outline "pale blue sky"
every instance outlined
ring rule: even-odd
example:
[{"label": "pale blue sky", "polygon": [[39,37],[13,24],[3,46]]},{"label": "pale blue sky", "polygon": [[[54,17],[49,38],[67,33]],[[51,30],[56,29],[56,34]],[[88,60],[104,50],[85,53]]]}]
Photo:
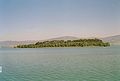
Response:
[{"label": "pale blue sky", "polygon": [[87,37],[103,37],[120,34],[120,0],[0,0],[0,40],[40,40],[54,37],[65,36]]}]

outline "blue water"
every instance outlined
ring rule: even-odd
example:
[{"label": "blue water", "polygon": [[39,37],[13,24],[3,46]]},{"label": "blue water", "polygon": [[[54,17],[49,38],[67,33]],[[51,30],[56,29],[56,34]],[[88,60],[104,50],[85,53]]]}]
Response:
[{"label": "blue water", "polygon": [[6,48],[0,48],[0,66],[2,66],[2,73],[0,73],[0,81],[120,81],[120,46],[113,46],[109,47],[95,47],[75,48],[32,48],[28,49]]}]

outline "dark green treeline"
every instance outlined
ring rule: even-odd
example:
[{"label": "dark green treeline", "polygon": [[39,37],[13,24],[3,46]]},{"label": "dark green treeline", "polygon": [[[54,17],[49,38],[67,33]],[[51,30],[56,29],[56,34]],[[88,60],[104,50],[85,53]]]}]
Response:
[{"label": "dark green treeline", "polygon": [[107,42],[108,43],[104,43],[102,40],[98,39],[80,39],[78,40],[66,40],[68,41],[60,40],[54,40],[50,41],[38,42],[34,44],[22,45],[18,45],[14,47],[17,48],[37,48],[50,47],[82,47],[93,46],[97,46],[104,47],[109,46],[111,45]]}]

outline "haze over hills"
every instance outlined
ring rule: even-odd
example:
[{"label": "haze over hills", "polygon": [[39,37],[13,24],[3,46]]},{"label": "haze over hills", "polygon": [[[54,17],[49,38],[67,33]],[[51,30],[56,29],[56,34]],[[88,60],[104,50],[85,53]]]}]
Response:
[{"label": "haze over hills", "polygon": [[[61,36],[63,37],[58,37],[44,40],[34,40],[20,41],[0,41],[0,47],[11,47],[16,45],[25,44],[32,44],[37,42],[40,41],[40,42],[48,40],[50,41],[53,40],[74,40],[81,39],[79,37],[69,36]],[[114,35],[116,36],[111,36],[103,38],[99,38],[105,42],[110,42],[111,44],[115,44],[120,45],[120,35]]]},{"label": "haze over hills", "polygon": [[59,37],[48,39],[49,40],[75,40],[80,39],[78,37],[70,36],[61,36],[63,37]]},{"label": "haze over hills", "polygon": [[12,47],[17,45],[28,44],[32,44],[37,42],[40,41],[40,42],[45,41],[58,40],[75,40],[79,39],[79,38],[71,36],[61,36],[63,37],[58,37],[44,40],[33,40],[19,41],[0,41],[0,47]]},{"label": "haze over hills", "polygon": [[38,41],[33,41],[30,40],[26,41],[0,41],[0,47],[12,47],[16,45],[25,44],[29,44],[37,42]]},{"label": "haze over hills", "polygon": [[120,46],[120,35],[114,35],[116,36],[111,36],[103,38],[102,39],[103,41],[112,43],[113,44],[119,44]]}]

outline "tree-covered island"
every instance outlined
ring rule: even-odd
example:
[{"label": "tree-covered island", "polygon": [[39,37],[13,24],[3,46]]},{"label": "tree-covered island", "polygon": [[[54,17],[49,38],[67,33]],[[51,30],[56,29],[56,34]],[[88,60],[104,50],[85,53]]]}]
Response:
[{"label": "tree-covered island", "polygon": [[96,39],[86,39],[72,40],[65,40],[67,41],[63,40],[54,40],[50,41],[38,42],[34,44],[22,45],[18,45],[14,47],[16,48],[37,48],[50,47],[83,47],[94,46],[105,47],[110,46],[110,43],[106,42],[101,41],[103,40],[98,39],[94,38]]}]

